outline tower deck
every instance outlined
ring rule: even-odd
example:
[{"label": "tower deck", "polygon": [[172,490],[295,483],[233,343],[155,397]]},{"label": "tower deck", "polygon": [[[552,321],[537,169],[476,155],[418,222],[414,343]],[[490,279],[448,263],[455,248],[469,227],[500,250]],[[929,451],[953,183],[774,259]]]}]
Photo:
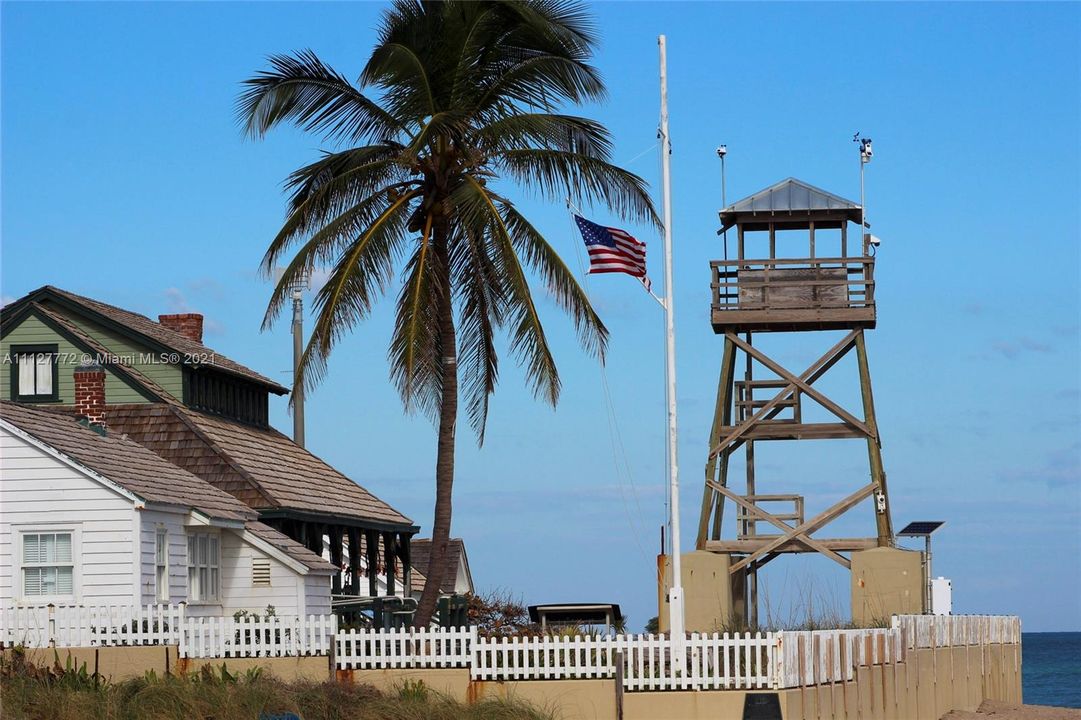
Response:
[{"label": "tower deck", "polygon": [[874,296],[874,257],[782,259],[776,258],[758,260],[744,259],[711,262],[712,313],[711,318],[715,332],[803,331],[841,329],[872,329],[876,323]]}]

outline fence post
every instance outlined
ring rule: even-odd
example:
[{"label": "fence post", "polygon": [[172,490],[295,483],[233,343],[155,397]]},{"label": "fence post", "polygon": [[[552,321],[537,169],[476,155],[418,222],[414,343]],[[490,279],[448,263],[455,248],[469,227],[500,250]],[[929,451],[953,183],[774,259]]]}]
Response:
[{"label": "fence post", "polygon": [[329,639],[328,657],[329,675],[329,680],[333,682],[337,677],[337,658],[338,654],[337,639],[338,641],[336,615],[331,627],[331,633]]},{"label": "fence post", "polygon": [[772,634],[773,638],[773,642],[769,644],[769,653],[771,662],[769,662],[769,671],[771,676],[769,680],[769,687],[772,689],[778,689],[782,687],[786,684],[785,673],[785,653],[783,632],[777,632]]},{"label": "fence post", "polygon": [[616,712],[616,720],[623,720],[624,714],[623,710],[624,674],[624,658],[622,650],[616,650],[614,654],[615,664],[615,690]]}]

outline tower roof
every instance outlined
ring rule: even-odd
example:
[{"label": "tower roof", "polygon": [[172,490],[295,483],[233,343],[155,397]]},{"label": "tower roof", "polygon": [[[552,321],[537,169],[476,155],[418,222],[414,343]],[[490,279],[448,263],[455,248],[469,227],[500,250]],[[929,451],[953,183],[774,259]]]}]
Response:
[{"label": "tower roof", "polygon": [[817,215],[841,216],[858,223],[861,218],[861,208],[858,204],[793,177],[788,178],[738,201],[721,211],[722,229],[726,229],[750,217],[788,215],[798,218],[807,219]]}]

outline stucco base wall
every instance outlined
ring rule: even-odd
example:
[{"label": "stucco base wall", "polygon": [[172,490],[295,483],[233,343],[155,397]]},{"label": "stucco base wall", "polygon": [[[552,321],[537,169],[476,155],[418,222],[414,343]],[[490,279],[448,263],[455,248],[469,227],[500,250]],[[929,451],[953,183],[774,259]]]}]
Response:
[{"label": "stucco base wall", "polygon": [[[499,698],[516,699],[547,710],[562,720],[613,720],[617,717],[616,706],[616,689],[614,680],[578,680],[512,681],[501,682],[477,681],[472,684],[472,701],[494,697]],[[631,720],[631,716],[626,713],[626,695],[624,695],[625,720]]]},{"label": "stucco base wall", "polygon": [[1020,649],[1019,645],[993,645],[989,646],[910,650],[904,663],[860,668],[851,682],[813,686],[791,690],[784,695],[785,720],[937,720],[952,710],[974,711],[986,698],[1020,705],[1022,701]]},{"label": "stucco base wall", "polygon": [[[141,676],[151,671],[162,677],[168,672],[176,672],[178,665],[177,646],[147,646],[143,647],[61,648],[25,649],[27,662],[40,667],[51,667],[57,662],[63,667],[67,667],[69,660],[72,668],[79,668],[85,664],[88,673],[96,672],[106,680],[116,682]],[[14,650],[2,650],[4,662],[8,662]]]},{"label": "stucco base wall", "polygon": [[180,672],[187,674],[200,672],[204,666],[216,671],[224,665],[230,674],[241,675],[255,668],[260,668],[263,673],[273,676],[285,682],[305,681],[316,682],[324,682],[331,678],[329,659],[325,656],[306,657],[242,658],[210,659],[190,659],[181,661]]},{"label": "stucco base wall", "polygon": [[470,698],[470,671],[466,668],[448,668],[446,669],[399,669],[377,670],[337,670],[337,676],[340,681],[371,685],[384,692],[393,692],[407,683],[423,682],[426,687],[460,702],[468,702]]}]

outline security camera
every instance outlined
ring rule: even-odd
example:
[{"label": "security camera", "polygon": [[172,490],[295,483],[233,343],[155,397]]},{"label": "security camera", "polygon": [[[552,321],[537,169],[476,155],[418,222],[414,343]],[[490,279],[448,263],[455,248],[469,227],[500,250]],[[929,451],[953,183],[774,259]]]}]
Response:
[{"label": "security camera", "polygon": [[881,245],[881,239],[871,233],[868,237],[870,245],[877,247]]},{"label": "security camera", "polygon": [[727,145],[721,145],[716,150],[717,154],[720,158],[724,158],[727,153]]}]

